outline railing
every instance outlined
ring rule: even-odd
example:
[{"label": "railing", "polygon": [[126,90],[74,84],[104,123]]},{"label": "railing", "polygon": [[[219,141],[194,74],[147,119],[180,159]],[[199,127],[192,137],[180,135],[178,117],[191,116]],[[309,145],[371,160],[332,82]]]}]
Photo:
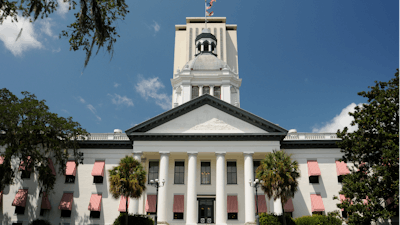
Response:
[{"label": "railing", "polygon": [[333,139],[340,140],[335,133],[288,133],[284,140],[329,140]]},{"label": "railing", "polygon": [[[284,140],[340,140],[335,133],[288,133]],[[125,133],[91,133],[86,140],[129,140],[129,139]]]},{"label": "railing", "polygon": [[[90,133],[86,140],[129,140],[129,139],[125,133]],[[80,139],[82,139],[81,137]]]}]

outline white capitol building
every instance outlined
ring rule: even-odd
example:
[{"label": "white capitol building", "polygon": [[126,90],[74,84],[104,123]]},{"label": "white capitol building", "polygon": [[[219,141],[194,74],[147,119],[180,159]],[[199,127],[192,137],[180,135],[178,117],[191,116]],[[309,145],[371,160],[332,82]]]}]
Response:
[{"label": "white capitol building", "polygon": [[[35,173],[28,174],[21,172],[17,177],[22,176],[21,181],[5,189],[0,198],[0,224],[21,224],[26,225],[35,218],[47,219],[53,224],[112,224],[121,211],[125,211],[125,199],[113,199],[109,192],[108,171],[119,163],[120,159],[131,154],[142,163],[147,172],[148,181],[158,179],[165,182],[163,187],[159,187],[157,214],[159,224],[181,225],[206,224],[255,224],[256,202],[257,198],[259,212],[282,213],[282,207],[280,201],[269,200],[259,188],[257,197],[254,188],[250,186],[249,181],[254,179],[254,171],[269,152],[281,149],[292,155],[292,159],[298,161],[301,174],[298,193],[284,206],[285,211],[296,217],[318,213],[325,214],[339,209],[336,205],[340,200],[333,200],[333,196],[338,196],[342,186],[340,176],[349,172],[346,165],[337,161],[343,156],[335,143],[339,140],[334,133],[297,133],[296,129],[290,131],[240,108],[240,88],[243,81],[239,76],[237,37],[237,26],[226,24],[226,17],[209,18],[205,29],[204,18],[188,17],[185,25],[175,25],[174,73],[171,80],[173,90],[172,109],[122,132],[117,129],[112,133],[92,133],[90,138],[81,145],[81,150],[84,154],[84,164],[76,168],[74,163],[67,164],[66,176],[57,175],[57,180],[54,191],[45,198],[40,197]],[[133,213],[154,215],[156,211],[156,189],[148,183],[146,192],[138,199],[129,199],[128,212]]]}]

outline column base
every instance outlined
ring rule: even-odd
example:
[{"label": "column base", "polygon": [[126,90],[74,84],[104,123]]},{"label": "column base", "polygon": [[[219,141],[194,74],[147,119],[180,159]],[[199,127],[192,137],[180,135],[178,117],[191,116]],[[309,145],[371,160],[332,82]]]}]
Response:
[{"label": "column base", "polygon": [[245,225],[256,225],[258,223],[254,222],[246,222]]},{"label": "column base", "polygon": [[169,223],[165,221],[157,221],[157,225],[160,224],[164,224],[169,225]]}]

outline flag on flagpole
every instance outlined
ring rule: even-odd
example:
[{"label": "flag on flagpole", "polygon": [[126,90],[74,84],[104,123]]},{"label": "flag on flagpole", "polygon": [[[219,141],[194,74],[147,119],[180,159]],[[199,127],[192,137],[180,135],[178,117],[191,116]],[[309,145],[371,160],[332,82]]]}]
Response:
[{"label": "flag on flagpole", "polygon": [[207,16],[209,17],[213,16],[214,12],[213,14],[213,11],[209,13],[210,12],[206,11]]}]

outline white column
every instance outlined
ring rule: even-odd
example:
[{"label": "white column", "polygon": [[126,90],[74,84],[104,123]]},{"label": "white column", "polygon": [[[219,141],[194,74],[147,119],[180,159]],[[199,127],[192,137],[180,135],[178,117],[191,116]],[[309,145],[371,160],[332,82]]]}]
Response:
[{"label": "white column", "polygon": [[199,96],[202,96],[203,94],[203,85],[199,85]]},{"label": "white column", "polygon": [[[138,214],[139,212],[139,198],[134,198],[132,199],[131,199],[133,204],[131,204],[131,206],[129,210],[130,211],[134,214]],[[142,152],[140,151],[136,152],[133,152],[133,158],[139,162],[141,163],[141,160]]]},{"label": "white column", "polygon": [[217,225],[225,225],[227,221],[227,199],[225,187],[226,180],[225,161],[225,156],[226,152],[216,152],[216,217],[215,215]]},{"label": "white column", "polygon": [[187,193],[186,200],[187,198],[186,207],[186,224],[189,225],[193,225],[197,224],[197,193],[196,186],[197,177],[196,179],[197,169],[197,152],[188,152],[188,165],[187,186]]},{"label": "white column", "polygon": [[209,88],[210,86],[210,95],[213,96],[214,96],[214,85],[210,85]]},{"label": "white column", "polygon": [[159,224],[165,224],[167,221],[167,209],[170,209],[170,203],[169,205],[167,201],[167,197],[168,191],[167,193],[168,181],[168,176],[169,156],[170,152],[160,152],[160,157],[159,178],[159,182],[161,182],[165,180],[164,186],[160,187],[159,189],[158,198],[157,213],[158,219],[157,219]]},{"label": "white column", "polygon": [[274,201],[273,206],[274,204],[274,214],[279,215],[280,215],[284,212],[282,212],[282,207],[281,198],[278,198],[278,199]]},{"label": "white column", "polygon": [[244,152],[244,171],[245,201],[245,223],[248,224],[254,224],[255,218],[255,196],[254,191],[252,186],[250,186],[249,181],[254,181],[254,177],[253,156],[253,152]]}]

